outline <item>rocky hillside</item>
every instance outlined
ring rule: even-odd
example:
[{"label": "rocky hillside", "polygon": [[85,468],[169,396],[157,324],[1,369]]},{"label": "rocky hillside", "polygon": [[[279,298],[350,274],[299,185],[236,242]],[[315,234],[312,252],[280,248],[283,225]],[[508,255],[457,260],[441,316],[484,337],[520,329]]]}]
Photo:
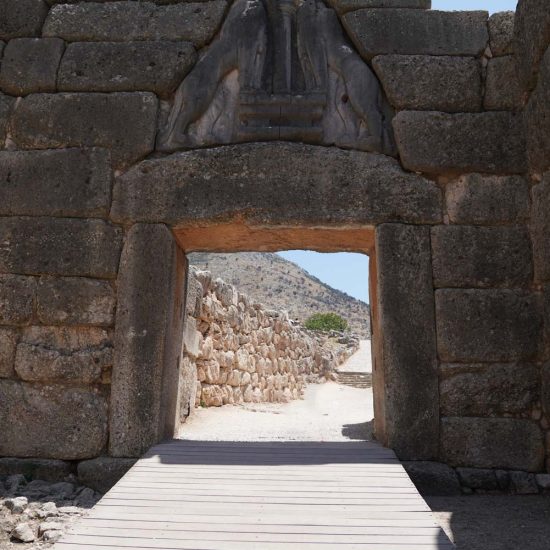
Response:
[{"label": "rocky hillside", "polygon": [[302,322],[314,313],[335,312],[348,321],[352,331],[364,338],[370,336],[370,310],[367,304],[329,286],[319,280],[295,264],[286,260],[275,254],[267,253],[237,253],[225,254],[195,253],[190,256],[190,263],[198,268],[212,272],[214,277],[219,277],[232,284],[241,291],[249,295],[251,299],[274,309],[286,309],[292,318]]}]

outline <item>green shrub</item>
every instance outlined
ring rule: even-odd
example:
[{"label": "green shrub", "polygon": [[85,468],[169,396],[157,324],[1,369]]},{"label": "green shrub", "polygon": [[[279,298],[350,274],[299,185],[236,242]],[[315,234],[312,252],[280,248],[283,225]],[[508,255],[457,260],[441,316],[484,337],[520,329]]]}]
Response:
[{"label": "green shrub", "polygon": [[332,330],[341,332],[347,330],[349,324],[342,317],[335,313],[324,313],[320,314],[315,314],[308,318],[305,323],[305,327],[310,330],[325,331],[330,331]]}]

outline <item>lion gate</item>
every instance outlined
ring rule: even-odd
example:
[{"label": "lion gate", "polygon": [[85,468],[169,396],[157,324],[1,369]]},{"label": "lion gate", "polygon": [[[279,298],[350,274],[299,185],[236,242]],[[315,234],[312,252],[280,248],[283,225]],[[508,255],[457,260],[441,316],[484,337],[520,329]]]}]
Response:
[{"label": "lion gate", "polygon": [[[185,293],[186,253],[197,250],[228,251],[304,248],[323,251],[360,251],[371,255],[376,436],[405,460],[438,461],[454,466],[544,472],[550,431],[550,247],[550,50],[550,17],[545,0],[520,0],[517,14],[430,11],[429,0],[333,0],[329,7],[320,0],[210,0],[203,2],[62,2],[37,0],[4,0],[0,6],[0,268],[0,456],[85,462],[99,467],[137,456],[179,428],[181,407],[190,399],[180,372]],[[59,468],[74,468],[74,462],[51,462]]]}]

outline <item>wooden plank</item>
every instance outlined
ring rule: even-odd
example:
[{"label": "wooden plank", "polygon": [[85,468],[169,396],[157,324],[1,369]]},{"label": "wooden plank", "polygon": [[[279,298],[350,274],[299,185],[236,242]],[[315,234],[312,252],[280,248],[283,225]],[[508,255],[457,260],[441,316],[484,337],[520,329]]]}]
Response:
[{"label": "wooden plank", "polygon": [[329,548],[372,550],[451,550],[453,546],[435,522],[427,505],[419,494],[393,452],[372,443],[267,442],[247,443],[170,441],[152,448],[93,509],[88,517],[81,519],[55,547],[59,550],[161,549],[166,550],[291,550]]},{"label": "wooden plank", "polygon": [[[325,544],[329,543],[342,544],[360,544],[365,542],[365,536],[345,533],[331,533],[327,534],[311,533],[283,533],[272,530],[268,532],[237,532],[225,531],[221,532],[203,531],[177,533],[173,531],[168,531],[157,529],[152,532],[141,527],[112,529],[103,527],[89,527],[81,524],[72,530],[72,536],[90,536],[110,538],[145,539],[165,540],[171,543],[178,541],[208,541],[223,542],[230,541],[264,543],[272,543],[276,542],[290,544],[314,543]],[[427,534],[417,533],[396,534],[389,528],[385,533],[371,534],[368,538],[370,544],[394,543],[409,544],[425,544],[436,543],[440,534],[440,529]]]},{"label": "wooden plank", "polygon": [[[208,522],[212,524],[237,524],[242,523],[264,525],[283,524],[341,526],[357,527],[364,526],[407,526],[411,527],[420,526],[437,526],[431,514],[426,514],[422,512],[393,512],[374,510],[367,513],[358,515],[350,514],[341,515],[316,513],[311,512],[293,516],[287,514],[251,515],[245,517],[229,514],[208,516]],[[99,519],[116,519],[134,521],[156,521],[178,523],[199,523],[205,520],[204,514],[196,513],[192,509],[179,512],[175,510],[166,514],[157,512],[150,513],[134,512],[119,508],[96,506],[83,521]]]},{"label": "wooden plank", "polygon": [[[192,503],[193,511],[208,515],[236,515],[245,516],[251,514],[283,513],[300,514],[312,510],[313,506],[280,504],[271,505],[267,504],[247,504],[243,503],[233,504],[226,503],[215,505],[211,503]],[[408,504],[390,504],[366,506],[352,506],[328,505],[323,507],[319,512],[324,512],[331,515],[342,516],[351,515],[356,518],[368,513],[370,509],[385,512],[393,511],[398,512],[429,512],[427,505],[421,502]],[[180,503],[179,506],[167,503],[130,501],[125,499],[113,500],[106,501],[103,506],[121,507],[129,511],[133,510],[142,513],[168,513],[178,508],[182,510],[190,507],[189,503]]]},{"label": "wooden plank", "polygon": [[[357,535],[376,534],[381,534],[389,529],[396,534],[433,534],[441,529],[432,522],[418,524],[418,520],[406,522],[406,525],[396,525],[396,521],[384,520],[372,521],[373,525],[366,524],[356,525],[319,525],[278,523],[248,523],[241,521],[218,523],[207,522],[203,517],[201,521],[177,522],[128,519],[110,518],[86,518],[79,525],[109,528],[113,529],[124,528],[134,529],[137,524],[141,530],[185,532],[224,532],[257,533],[268,533],[274,531],[284,533],[340,534],[344,533]],[[285,516],[284,521],[288,522],[292,520]],[[75,532],[81,532],[77,524]]]},{"label": "wooden plank", "polygon": [[354,501],[359,500],[389,498],[418,499],[418,495],[413,488],[397,487],[390,493],[383,487],[374,491],[349,487],[354,490],[339,489],[310,491],[307,486],[290,486],[285,490],[273,487],[254,487],[244,488],[239,485],[221,485],[208,486],[203,492],[198,485],[194,488],[184,487],[176,488],[167,486],[155,489],[131,486],[116,486],[105,496],[110,498],[116,495],[141,496],[154,495],[164,499],[196,497],[198,502],[202,498],[209,500],[218,497],[228,497],[242,499],[263,497],[270,498],[290,498],[303,499],[308,502],[313,501],[340,500],[344,498]]},{"label": "wooden plank", "polygon": [[[183,540],[175,539],[159,540],[148,538],[109,537],[103,536],[100,541],[104,548],[150,548],[168,550],[212,550],[222,547],[215,541]],[[401,541],[382,540],[378,542],[370,542],[345,544],[346,550],[371,550],[375,548],[386,550],[445,550],[453,548],[451,544],[440,541],[422,542],[417,544]],[[91,535],[69,535],[65,538],[64,545],[58,543],[57,548],[66,548],[66,544],[73,544],[74,549],[86,545],[98,550],[100,542],[97,536]],[[238,541],[223,541],[223,548],[229,550],[259,550],[257,541],[251,540],[240,540]],[[280,550],[284,548],[292,549],[297,548],[296,542],[261,542],[261,550]],[[321,547],[334,548],[336,544],[335,540],[323,543],[315,542],[301,542],[299,548],[317,549]]]}]

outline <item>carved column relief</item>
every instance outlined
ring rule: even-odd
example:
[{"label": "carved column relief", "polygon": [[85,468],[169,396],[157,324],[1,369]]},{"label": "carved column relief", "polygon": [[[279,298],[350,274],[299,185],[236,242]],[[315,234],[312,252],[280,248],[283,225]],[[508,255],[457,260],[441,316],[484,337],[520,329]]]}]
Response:
[{"label": "carved column relief", "polygon": [[218,37],[203,54],[197,64],[178,88],[168,122],[159,135],[159,149],[166,151],[228,143],[274,140],[299,141],[393,154],[395,149],[391,128],[392,111],[373,72],[354,50],[343,30],[336,13],[318,0],[237,0],[232,7]]}]

